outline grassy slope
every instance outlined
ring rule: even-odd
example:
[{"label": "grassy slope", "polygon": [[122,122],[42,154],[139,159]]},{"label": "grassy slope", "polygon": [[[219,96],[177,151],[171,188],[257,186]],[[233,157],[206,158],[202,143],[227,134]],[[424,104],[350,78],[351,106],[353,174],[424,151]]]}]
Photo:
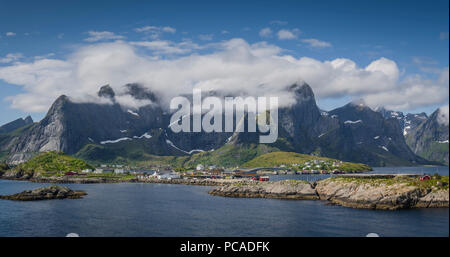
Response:
[{"label": "grassy slope", "polygon": [[123,144],[118,144],[112,147],[108,146],[89,144],[83,147],[75,156],[76,157],[85,160],[89,163],[94,165],[105,164],[113,164],[136,165],[170,165],[181,166],[190,156],[165,156],[155,155],[147,153],[144,147],[140,146],[140,142],[126,142]]},{"label": "grassy slope", "polygon": [[84,169],[92,169],[94,168],[82,160],[73,157],[65,154],[61,152],[44,152],[46,153],[41,153],[26,162],[21,164],[14,168],[15,171],[22,171],[25,173],[33,173],[37,174],[52,173],[63,173],[71,171],[79,172]]},{"label": "grassy slope", "polygon": [[[177,167],[194,167],[198,164],[222,166],[227,167],[234,167],[244,165],[243,167],[257,167],[266,166],[271,167],[282,164],[303,163],[309,160],[314,159],[333,161],[335,159],[307,155],[289,152],[281,152],[278,148],[262,144],[241,144],[235,145],[227,144],[213,151],[198,153],[188,156],[161,156],[149,154],[145,152],[145,148],[138,143],[122,142],[113,146],[91,145],[87,145],[81,150],[75,156],[96,165],[105,163],[128,164],[141,166],[154,165],[171,165]],[[352,171],[367,170],[371,168],[362,164],[344,163],[341,170]]]},{"label": "grassy slope", "polygon": [[[308,161],[315,160],[320,160],[332,162],[339,160],[324,157],[320,157],[302,154],[291,152],[272,152],[257,157],[243,164],[242,167],[252,168],[257,167],[270,167],[279,166],[283,164],[288,165],[295,164],[299,164],[301,165]],[[345,162],[339,167],[339,170],[348,171],[361,171],[370,170],[371,168],[365,164]]]},{"label": "grassy slope", "polygon": [[229,167],[239,166],[248,161],[260,155],[265,154],[269,152],[278,151],[278,149],[262,144],[252,144],[248,145],[225,145],[214,151],[208,152],[198,153],[191,156],[183,165],[192,167],[198,164],[209,165],[216,165],[220,166]]}]

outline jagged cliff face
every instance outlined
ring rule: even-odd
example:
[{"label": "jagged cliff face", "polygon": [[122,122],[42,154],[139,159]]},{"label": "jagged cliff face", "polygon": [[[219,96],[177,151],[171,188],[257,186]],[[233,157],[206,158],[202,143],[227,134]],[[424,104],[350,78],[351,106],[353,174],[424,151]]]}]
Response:
[{"label": "jagged cliff face", "polygon": [[333,110],[328,114],[340,120],[341,128],[341,132],[333,136],[343,143],[343,147],[348,150],[340,153],[343,159],[356,159],[364,163],[371,163],[375,166],[393,165],[423,164],[427,161],[415,155],[408,147],[403,136],[402,128],[396,117],[384,118],[382,114],[370,108],[362,103],[350,103],[343,107]]},{"label": "jagged cliff face", "polygon": [[54,150],[67,150],[67,138],[65,134],[67,130],[64,125],[65,119],[63,111],[65,102],[68,101],[66,96],[60,96],[55,102],[44,119],[31,129],[20,136],[17,140],[13,140],[8,146],[11,153],[10,160],[12,163],[16,163],[20,162],[24,159],[28,159],[32,153]]},{"label": "jagged cliff face", "polygon": [[[363,104],[350,103],[343,107],[328,112],[320,111],[316,103],[312,89],[307,84],[290,86],[288,90],[294,92],[296,100],[295,105],[279,110],[279,140],[275,143],[270,145],[284,151],[291,151],[309,154],[314,154],[348,161],[365,163],[373,166],[425,164],[427,161],[413,153],[407,145],[403,136],[403,129],[396,118],[385,119],[382,115]],[[257,143],[257,139],[245,133],[240,133],[237,140],[231,142],[237,144],[252,143]]]},{"label": "jagged cliff face", "polygon": [[438,120],[439,112],[439,108],[427,119],[422,122],[422,123],[409,133],[406,137],[408,144],[415,153],[429,160],[439,162],[448,165],[449,163],[449,127],[448,123],[444,124]]},{"label": "jagged cliff face", "polygon": [[[250,144],[259,144],[259,134],[255,133],[180,133],[173,133],[169,127],[170,115],[158,100],[158,95],[136,84],[126,84],[124,92],[137,100],[148,100],[151,104],[135,109],[125,108],[116,102],[116,94],[112,88],[107,85],[100,88],[98,96],[109,100],[110,104],[82,103],[72,102],[68,96],[60,96],[52,106],[44,119],[19,136],[12,139],[5,143],[0,141],[2,151],[10,151],[9,162],[20,162],[30,157],[33,153],[53,150],[62,151],[87,159],[111,160],[126,154],[129,158],[144,160],[148,154],[159,155],[185,155],[217,149],[227,144],[239,145],[244,148]],[[386,119],[380,114],[367,107],[350,104],[327,113],[318,109],[312,88],[308,84],[295,85],[285,88],[295,96],[295,104],[279,109],[279,140],[268,146],[281,150],[320,155],[377,166],[390,165],[407,165],[426,162],[418,157],[406,146],[400,125],[392,119]]]},{"label": "jagged cliff face", "polygon": [[[54,150],[63,151],[69,154],[73,154],[80,150],[85,144],[94,143],[100,144],[105,141],[118,139],[138,135],[142,135],[152,129],[162,127],[163,123],[163,113],[160,108],[152,105],[141,108],[138,110],[125,109],[116,103],[108,104],[82,103],[74,103],[66,96],[61,96],[54,103],[43,120],[30,130],[19,138],[19,143],[15,143],[10,146],[12,155],[11,161],[19,161],[22,157],[22,153],[27,153],[49,151]],[[98,94],[103,97],[114,98],[114,93],[109,86],[103,86]],[[136,88],[134,94],[140,94]]]},{"label": "jagged cliff face", "polygon": [[383,116],[383,117],[387,119],[391,118],[396,119],[399,123],[402,129],[404,137],[405,136],[407,136],[410,131],[412,131],[416,129],[420,124],[428,118],[427,114],[423,112],[414,114],[409,113],[405,115],[403,112],[388,110],[387,110],[383,108],[378,108],[376,111],[380,112]]}]

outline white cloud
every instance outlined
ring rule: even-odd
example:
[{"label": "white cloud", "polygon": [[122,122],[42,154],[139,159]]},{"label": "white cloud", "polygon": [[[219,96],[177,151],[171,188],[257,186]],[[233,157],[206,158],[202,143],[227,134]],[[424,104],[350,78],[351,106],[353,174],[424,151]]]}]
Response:
[{"label": "white cloud", "polygon": [[49,53],[47,54],[38,56],[34,56],[34,59],[39,60],[37,59],[42,59],[49,58],[55,56],[55,53]]},{"label": "white cloud", "polygon": [[449,125],[449,106],[448,104],[444,106],[443,105],[440,109],[439,107],[438,120],[438,121],[440,124]]},{"label": "white cloud", "polygon": [[4,57],[0,57],[0,63],[7,64],[5,63],[10,63],[18,60],[24,57],[23,56],[21,53],[10,53],[8,54]]},{"label": "white cloud", "polygon": [[156,31],[160,31],[160,27],[152,26],[143,26],[145,27],[136,28],[135,31],[137,32],[141,32]]},{"label": "white cloud", "polygon": [[[382,105],[394,109],[409,109],[426,106],[443,105],[448,103],[448,67],[443,71],[437,79],[431,80],[412,75],[401,79],[399,69],[394,61],[384,58],[375,60],[365,67],[359,67],[353,60],[342,58],[324,61],[306,57],[297,58],[289,55],[278,46],[264,42],[250,44],[242,39],[232,39],[216,43],[209,43],[205,45],[196,45],[191,42],[153,41],[130,42],[120,41],[88,45],[77,49],[65,59],[55,59],[49,58],[15,63],[0,67],[0,78],[8,83],[21,86],[24,93],[9,97],[12,107],[29,112],[45,112],[56,98],[63,93],[78,101],[98,101],[96,94],[101,85],[110,84],[119,96],[123,90],[122,85],[132,82],[141,83],[162,97],[166,103],[174,96],[192,92],[192,87],[199,87],[205,90],[215,90],[230,94],[277,95],[283,99],[282,104],[287,105],[292,103],[292,96],[285,92],[286,86],[299,81],[304,81],[310,84],[319,99],[349,96],[355,99],[364,98],[367,104],[373,107]],[[125,97],[120,97],[120,103],[134,108],[148,103],[136,103]],[[171,58],[154,58],[155,51],[161,54],[184,54]],[[207,53],[199,53],[197,49],[209,48]]]},{"label": "white cloud", "polygon": [[172,34],[176,33],[176,29],[172,27],[168,26],[161,26],[163,27],[157,26],[143,26],[145,27],[140,27],[135,29],[135,31],[139,33],[143,33],[153,39],[156,39],[160,37],[162,33],[167,33]]},{"label": "white cloud", "polygon": [[198,36],[200,40],[206,41],[210,41],[213,40],[213,36],[215,35],[212,34],[202,34]]},{"label": "white cloud", "polygon": [[318,48],[324,48],[333,46],[331,44],[331,43],[319,40],[314,38],[309,38],[311,39],[303,39],[300,41],[307,44],[311,47]]},{"label": "white cloud", "polygon": [[280,40],[288,40],[297,39],[299,34],[300,34],[300,30],[298,29],[286,30],[288,29],[283,29],[279,31],[278,31],[277,35]]},{"label": "white cloud", "polygon": [[6,36],[11,37],[12,36],[16,36],[16,33],[12,32],[6,32]]},{"label": "white cloud", "polygon": [[172,41],[155,40],[153,41],[146,41],[130,42],[130,44],[138,46],[142,46],[147,48],[151,50],[154,55],[170,54],[186,54],[191,52],[196,49],[197,49],[201,48],[196,44],[190,41],[183,41],[179,43],[172,42]]},{"label": "white cloud", "polygon": [[277,25],[281,26],[289,24],[288,23],[287,21],[275,20],[269,22],[271,23],[269,24],[273,25]]},{"label": "white cloud", "polygon": [[124,37],[120,35],[116,35],[115,33],[107,31],[89,31],[87,32],[89,36],[89,37],[84,39],[84,41],[91,42],[103,41],[114,40],[123,39]]},{"label": "white cloud", "polygon": [[270,37],[272,34],[272,30],[268,27],[261,29],[259,33],[260,36],[263,37]]},{"label": "white cloud", "polygon": [[168,33],[172,33],[173,35],[176,31],[176,29],[168,26],[166,26],[162,28],[162,31]]},{"label": "white cloud", "polygon": [[223,30],[222,29],[221,34],[226,35],[224,34],[228,34],[231,33],[227,30]]}]

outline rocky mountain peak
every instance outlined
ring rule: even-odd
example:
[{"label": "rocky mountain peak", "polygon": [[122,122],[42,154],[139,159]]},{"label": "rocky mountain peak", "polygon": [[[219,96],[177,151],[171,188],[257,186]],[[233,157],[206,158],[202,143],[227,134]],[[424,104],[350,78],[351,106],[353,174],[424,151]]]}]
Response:
[{"label": "rocky mountain peak", "polygon": [[30,124],[34,122],[31,116],[28,115],[24,120],[25,122],[25,124]]},{"label": "rocky mountain peak", "polygon": [[449,161],[449,128],[448,124],[442,124],[439,120],[439,108],[428,117],[428,118],[422,121],[419,125],[409,131],[411,132],[406,135],[407,143],[414,152],[419,155],[429,160],[436,161],[448,165]]},{"label": "rocky mountain peak", "polygon": [[364,99],[356,99],[358,100],[354,100],[349,103],[348,106],[351,107],[355,108],[360,111],[364,110],[368,110],[373,111],[366,103]]},{"label": "rocky mountain peak", "polygon": [[[63,94],[55,101],[44,119],[18,136],[14,135],[9,138],[0,146],[0,150],[9,152],[8,161],[12,163],[26,160],[35,153],[45,151],[63,151],[69,154],[78,154],[84,158],[108,160],[127,155],[131,152],[167,156],[185,154],[219,148],[227,142],[237,145],[246,151],[245,147],[258,144],[258,133],[238,133],[237,137],[231,137],[233,133],[173,133],[167,129],[170,121],[170,115],[166,114],[163,109],[151,105],[143,107],[136,111],[128,110],[117,104],[83,103],[73,102]],[[400,128],[394,119],[386,119],[378,112],[350,104],[322,115],[316,104],[314,94],[310,86],[305,83],[288,86],[285,90],[295,95],[295,104],[279,109],[279,140],[273,145],[263,147],[275,147],[282,150],[305,153],[310,153],[347,160],[378,165],[406,163],[423,163],[406,145]],[[143,85],[133,83],[125,85],[121,94],[129,94],[135,99],[157,101],[157,96]],[[109,85],[104,85],[99,92],[99,97],[117,97]],[[131,158],[144,158],[139,154],[134,154]]]},{"label": "rocky mountain peak", "polygon": [[151,100],[149,101],[155,102],[157,99],[156,95],[148,89],[141,85],[137,83],[135,83],[125,84],[126,92],[132,96],[136,99],[141,100]]},{"label": "rocky mountain peak", "polygon": [[70,98],[65,95],[60,95],[55,101],[50,108],[47,114],[48,117],[50,113],[51,114],[60,111],[63,107],[63,106],[71,100],[68,99]]},{"label": "rocky mountain peak", "polygon": [[115,93],[113,89],[108,85],[103,85],[98,92],[98,96],[101,97],[111,98],[111,99],[115,97]]},{"label": "rocky mountain peak", "polygon": [[296,98],[298,99],[305,100],[311,100],[311,99],[315,101],[315,97],[312,88],[306,83],[304,83],[300,85],[297,83],[288,87],[288,91],[294,93]]},{"label": "rocky mountain peak", "polygon": [[0,134],[3,133],[8,133],[32,123],[33,123],[32,117],[28,116],[24,119],[22,118],[17,119],[13,121],[0,126]]}]

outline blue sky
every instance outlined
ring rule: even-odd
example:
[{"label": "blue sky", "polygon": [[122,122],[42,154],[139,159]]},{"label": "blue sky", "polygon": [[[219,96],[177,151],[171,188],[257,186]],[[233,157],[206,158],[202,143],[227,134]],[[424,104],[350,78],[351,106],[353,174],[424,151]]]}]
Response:
[{"label": "blue sky", "polygon": [[[2,79],[1,68],[34,62],[39,59],[65,60],[79,49],[88,45],[119,40],[130,42],[155,41],[182,42],[188,39],[191,44],[203,45],[238,38],[250,44],[264,41],[283,50],[283,55],[289,55],[295,58],[308,57],[321,62],[344,58],[351,60],[359,67],[363,68],[382,57],[394,61],[399,69],[398,87],[420,75],[420,83],[433,86],[446,68],[448,84],[449,46],[448,34],[449,28],[449,1],[244,1],[94,1],[0,1],[0,116],[0,124],[30,114],[38,121],[46,113],[40,108],[26,108],[23,103],[13,105],[11,98],[25,93],[31,99],[40,95],[28,91],[36,84],[24,86],[20,79]],[[325,97],[318,97],[319,105],[325,109],[333,109],[357,97],[330,93],[319,89]],[[404,107],[402,111],[423,111],[430,112],[442,105],[448,104],[448,96],[434,103],[417,101]],[[95,40],[90,32],[109,32],[110,39]],[[157,35],[136,30],[151,27],[158,28]],[[194,53],[207,54],[215,51],[206,48]],[[172,54],[161,58],[178,58]],[[195,54],[191,51],[181,55]]]}]

